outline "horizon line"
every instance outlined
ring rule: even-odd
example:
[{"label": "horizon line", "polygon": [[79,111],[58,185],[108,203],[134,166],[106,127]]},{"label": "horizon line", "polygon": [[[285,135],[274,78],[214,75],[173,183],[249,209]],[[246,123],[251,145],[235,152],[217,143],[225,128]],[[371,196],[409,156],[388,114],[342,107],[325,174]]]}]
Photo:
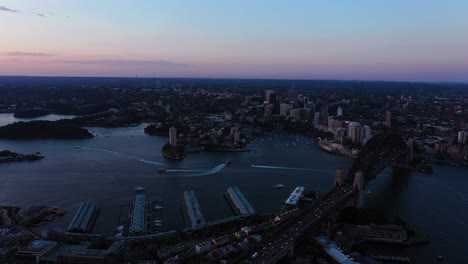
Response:
[{"label": "horizon line", "polygon": [[37,78],[99,78],[103,79],[107,78],[128,79],[179,79],[220,80],[255,80],[259,81],[264,80],[289,81],[327,81],[350,82],[377,82],[400,83],[409,83],[432,84],[450,84],[454,85],[459,84],[464,85],[468,85],[468,81],[464,82],[456,81],[417,81],[403,80],[399,81],[393,80],[384,80],[378,79],[374,80],[354,79],[314,79],[300,78],[296,79],[280,78],[256,78],[258,77],[251,78],[229,77],[164,77],[160,77],[152,76],[154,77],[142,76],[143,77],[137,76],[132,77],[126,76],[71,76],[49,75],[0,75],[0,78],[9,77]]}]

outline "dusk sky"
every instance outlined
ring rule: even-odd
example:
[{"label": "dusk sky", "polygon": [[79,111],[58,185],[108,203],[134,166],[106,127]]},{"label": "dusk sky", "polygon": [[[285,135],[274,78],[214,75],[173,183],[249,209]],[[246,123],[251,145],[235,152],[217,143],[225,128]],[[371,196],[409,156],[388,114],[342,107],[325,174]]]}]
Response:
[{"label": "dusk sky", "polygon": [[425,81],[468,82],[468,0],[393,0],[389,1],[369,0],[303,0],[285,1],[263,0],[147,0],[0,0],[0,75],[81,76],[199,77],[224,78],[260,78]]}]

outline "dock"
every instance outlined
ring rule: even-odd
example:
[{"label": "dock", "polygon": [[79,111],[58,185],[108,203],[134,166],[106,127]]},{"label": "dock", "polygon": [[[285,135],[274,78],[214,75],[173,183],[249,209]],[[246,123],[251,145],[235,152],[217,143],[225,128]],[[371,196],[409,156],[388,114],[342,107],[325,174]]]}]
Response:
[{"label": "dock", "polygon": [[237,216],[238,215],[252,215],[256,214],[256,213],[253,207],[240,190],[236,187],[229,187],[225,193],[225,196],[231,207]]},{"label": "dock", "polygon": [[185,223],[188,228],[199,228],[205,226],[207,222],[203,214],[200,204],[196,195],[194,191],[185,191],[182,196],[180,202],[181,200],[181,205],[184,216]]},{"label": "dock", "polygon": [[89,233],[91,232],[98,215],[99,209],[94,201],[88,201],[81,203],[79,208],[67,229],[68,232],[83,233]]},{"label": "dock", "polygon": [[148,207],[148,203],[145,194],[136,194],[135,201],[133,205],[132,212],[130,218],[129,235],[131,236],[146,235],[148,231],[148,215],[147,211]]}]

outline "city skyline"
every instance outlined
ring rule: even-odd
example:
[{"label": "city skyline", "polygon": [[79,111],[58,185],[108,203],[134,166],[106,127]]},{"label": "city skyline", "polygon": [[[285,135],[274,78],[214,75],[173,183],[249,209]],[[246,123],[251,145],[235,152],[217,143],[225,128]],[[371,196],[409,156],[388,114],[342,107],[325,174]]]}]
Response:
[{"label": "city skyline", "polygon": [[370,80],[441,82],[468,82],[468,53],[465,48],[468,44],[468,21],[464,18],[468,3],[461,1],[442,2],[438,1],[393,1],[389,3],[379,3],[372,1],[361,1],[359,6],[351,1],[297,1],[293,4],[267,1],[248,2],[244,1],[229,2],[207,1],[202,4],[196,1],[141,1],[136,5],[130,1],[25,1],[0,0],[0,25],[0,33],[4,41],[0,42],[0,75],[69,76],[148,77],[307,79]]}]

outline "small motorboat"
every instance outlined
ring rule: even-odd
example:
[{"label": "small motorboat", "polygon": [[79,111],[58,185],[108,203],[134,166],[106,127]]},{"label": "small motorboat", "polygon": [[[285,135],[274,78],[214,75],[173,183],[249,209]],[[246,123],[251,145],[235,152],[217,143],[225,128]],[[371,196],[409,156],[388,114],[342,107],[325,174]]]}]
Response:
[{"label": "small motorboat", "polygon": [[80,146],[74,146],[74,148],[79,149],[82,147]]},{"label": "small motorboat", "polygon": [[227,160],[223,163],[227,166],[231,164],[231,160]]},{"label": "small motorboat", "polygon": [[139,192],[143,191],[147,188],[144,187],[138,186],[133,189],[137,192]]},{"label": "small motorboat", "polygon": [[158,172],[162,173],[166,172],[166,168],[162,167],[160,168],[158,168]]},{"label": "small motorboat", "polygon": [[122,226],[118,226],[116,229],[117,232],[120,233],[124,231],[124,226],[120,225]]},{"label": "small motorboat", "polygon": [[284,188],[284,185],[280,184],[276,184],[276,185],[272,187],[276,189],[280,189]]},{"label": "small motorboat", "polygon": [[155,205],[154,208],[154,210],[159,210],[163,209],[163,207],[158,205]]}]

